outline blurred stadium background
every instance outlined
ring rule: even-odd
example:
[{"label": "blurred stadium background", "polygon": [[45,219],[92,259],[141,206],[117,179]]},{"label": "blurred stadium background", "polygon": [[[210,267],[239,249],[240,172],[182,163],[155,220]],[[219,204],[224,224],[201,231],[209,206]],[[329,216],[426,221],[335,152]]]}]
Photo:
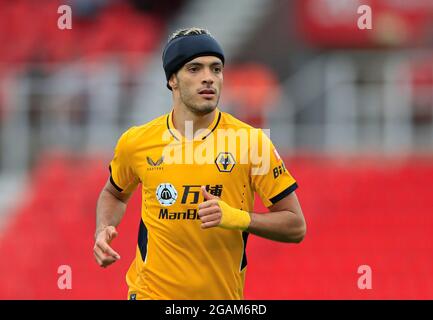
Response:
[{"label": "blurred stadium background", "polygon": [[[300,185],[298,193],[308,224],[307,236],[301,245],[286,245],[251,236],[247,250],[249,262],[245,294],[246,299],[433,299],[433,1],[373,0],[171,0],[99,1],[73,0],[0,0],[0,299],[126,299],[125,273],[134,254],[139,223],[140,193],[135,194],[119,230],[120,236],[113,244],[123,258],[108,269],[98,268],[92,254],[96,199],[108,176],[108,163],[119,135],[130,126],[140,124],[170,110],[170,94],[166,88],[161,62],[161,49],[170,33],[180,27],[199,26],[207,28],[221,43],[228,57],[221,108],[255,126],[271,129],[271,137]],[[373,30],[359,30],[357,8],[362,4],[370,5],[373,11]],[[59,30],[57,9],[62,3],[72,7],[72,30]],[[365,264],[371,266],[373,289],[358,289],[358,267]],[[69,265],[72,269],[72,290],[58,290],[59,265]],[[265,211],[258,200],[256,210]]]}]

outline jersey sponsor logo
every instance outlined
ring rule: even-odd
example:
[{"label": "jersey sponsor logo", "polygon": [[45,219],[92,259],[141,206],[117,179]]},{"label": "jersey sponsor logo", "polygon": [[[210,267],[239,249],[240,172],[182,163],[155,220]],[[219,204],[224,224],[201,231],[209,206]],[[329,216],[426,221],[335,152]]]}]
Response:
[{"label": "jersey sponsor logo", "polygon": [[149,165],[150,166],[146,169],[149,170],[163,170],[163,167],[160,165],[162,165],[164,160],[164,156],[162,156],[158,159],[155,161],[153,161],[151,157],[147,156],[146,158]]},{"label": "jersey sponsor logo", "polygon": [[160,219],[173,220],[195,220],[199,219],[198,210],[196,209],[188,209],[185,211],[174,212],[170,212],[166,209],[161,208],[160,211],[158,218]]},{"label": "jersey sponsor logo", "polygon": [[217,167],[220,172],[231,172],[235,166],[236,162],[233,156],[230,152],[220,152],[216,158],[215,163]]},{"label": "jersey sponsor logo", "polygon": [[223,187],[224,186],[219,184],[217,185],[207,185],[205,186],[206,190],[207,191],[211,194],[215,196],[220,197],[222,196]]},{"label": "jersey sponsor logo", "polygon": [[278,167],[273,168],[273,173],[274,179],[278,178],[281,175],[285,172],[286,172],[286,168],[285,167],[284,162],[282,162],[281,165],[277,166]]},{"label": "jersey sponsor logo", "polygon": [[[184,191],[183,189],[183,194],[181,200],[181,204],[198,204],[200,195],[202,194],[201,189],[201,185],[183,185]],[[219,197],[221,197],[223,189],[223,185],[206,185],[205,187],[208,192],[213,195]]]},{"label": "jersey sponsor logo", "polygon": [[172,184],[168,183],[162,183],[157,187],[156,192],[156,196],[160,204],[164,206],[170,206],[175,203],[177,198],[178,194],[175,188]]}]

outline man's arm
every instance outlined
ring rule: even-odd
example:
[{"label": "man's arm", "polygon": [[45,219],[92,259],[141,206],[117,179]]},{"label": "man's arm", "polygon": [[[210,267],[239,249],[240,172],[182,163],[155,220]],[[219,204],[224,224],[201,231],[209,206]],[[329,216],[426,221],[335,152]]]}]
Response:
[{"label": "man's arm", "polygon": [[264,214],[250,213],[251,221],[246,231],[264,238],[276,241],[294,243],[298,243],[302,241],[306,233],[306,225],[302,210],[295,192],[293,192],[270,207],[269,208],[270,212]]},{"label": "man's arm", "polygon": [[127,203],[132,194],[123,194],[116,189],[111,183],[109,179],[101,192],[97,202],[96,213],[96,227],[95,236],[94,255],[97,262],[101,267],[106,267],[111,264],[120,259],[120,255],[111,248],[109,244],[117,236],[117,232],[115,228],[120,222],[126,210]]},{"label": "man's arm", "polygon": [[264,214],[250,213],[238,209],[232,208],[218,198],[208,193],[203,186],[202,191],[206,202],[199,204],[199,216],[202,222],[202,229],[218,226],[229,229],[240,229],[267,239],[283,242],[300,243],[303,239],[306,232],[306,225],[300,205],[295,192],[293,192],[268,208],[272,212]]}]

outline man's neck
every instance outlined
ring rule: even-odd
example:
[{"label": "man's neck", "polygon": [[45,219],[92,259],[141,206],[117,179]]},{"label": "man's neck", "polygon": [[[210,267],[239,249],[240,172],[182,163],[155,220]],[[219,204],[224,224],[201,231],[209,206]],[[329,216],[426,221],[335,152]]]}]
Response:
[{"label": "man's neck", "polygon": [[187,121],[192,121],[194,135],[198,130],[208,128],[213,121],[215,117],[216,109],[209,113],[204,115],[199,115],[192,112],[185,107],[179,106],[174,106],[173,111],[173,116],[172,120],[176,130],[178,130],[185,137],[185,125]]}]

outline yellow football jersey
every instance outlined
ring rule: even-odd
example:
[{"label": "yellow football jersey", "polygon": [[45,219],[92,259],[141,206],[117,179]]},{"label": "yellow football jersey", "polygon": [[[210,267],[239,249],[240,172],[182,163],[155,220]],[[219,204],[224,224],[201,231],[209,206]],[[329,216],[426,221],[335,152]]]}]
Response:
[{"label": "yellow football jersey", "polygon": [[142,211],[136,256],[125,277],[129,288],[129,299],[242,299],[247,261],[245,253],[248,233],[239,230],[228,230],[217,227],[202,230],[198,213],[198,204],[204,201],[200,186],[205,186],[210,193],[219,197],[232,207],[252,212],[254,202],[254,191],[258,193],[266,206],[272,205],[296,189],[297,183],[287,170],[269,138],[260,129],[256,129],[217,109],[214,119],[209,128],[188,139],[182,136],[173,126],[173,111],[141,126],[129,128],[119,139],[110,166],[111,182],[120,192],[133,192],[141,182],[142,188]]}]

